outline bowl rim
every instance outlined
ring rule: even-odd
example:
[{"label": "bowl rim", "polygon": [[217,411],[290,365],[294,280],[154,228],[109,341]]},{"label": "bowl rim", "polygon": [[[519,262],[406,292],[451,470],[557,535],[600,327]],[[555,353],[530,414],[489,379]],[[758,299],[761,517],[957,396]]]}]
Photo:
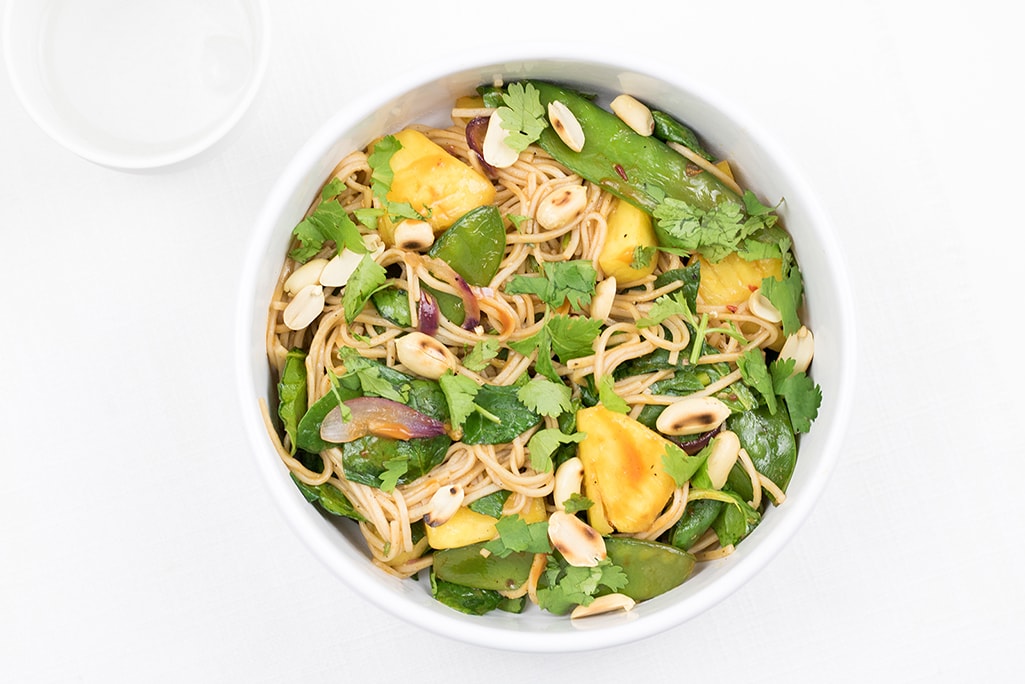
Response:
[{"label": "bowl rim", "polygon": [[143,171],[174,167],[200,157],[226,138],[235,130],[257,99],[269,68],[272,36],[269,0],[246,0],[246,5],[252,8],[254,44],[257,48],[254,65],[246,86],[227,114],[201,136],[167,151],[142,154],[135,154],[114,152],[68,132],[65,127],[48,116],[27,85],[27,76],[17,69],[12,37],[17,30],[15,15],[22,1],[10,0],[4,11],[2,33],[6,70],[17,99],[34,123],[55,142],[83,159],[108,168],[127,171]]},{"label": "bowl rim", "polygon": [[480,57],[459,53],[433,59],[392,78],[344,105],[313,133],[291,159],[264,201],[243,267],[236,316],[236,380],[247,433],[253,449],[270,450],[263,421],[252,399],[257,386],[249,363],[253,342],[250,335],[255,322],[252,296],[257,282],[258,266],[274,235],[275,222],[295,192],[294,182],[319,159],[337,138],[379,107],[412,90],[445,76],[492,65],[573,60],[628,71],[657,79],[696,96],[735,123],[779,166],[798,197],[825,248],[819,258],[826,259],[842,309],[837,316],[837,338],[844,353],[838,361],[838,385],[829,389],[833,408],[822,448],[800,498],[787,500],[788,514],[774,529],[771,539],[747,549],[729,573],[687,599],[686,610],[663,609],[636,620],[619,622],[607,629],[548,632],[512,631],[484,623],[469,629],[464,616],[453,611],[451,615],[433,612],[405,600],[398,592],[366,591],[331,562],[349,564],[319,533],[301,522],[300,502],[284,485],[294,488],[268,458],[257,459],[265,483],[290,526],[323,564],[363,598],[406,622],[461,642],[508,651],[550,653],[587,651],[634,642],[673,628],[707,611],[742,587],[789,543],[817,503],[836,466],[849,420],[854,392],[856,349],[853,296],[841,251],[830,221],[801,171],[772,135],[706,83],[672,74],[656,60],[627,56],[606,57],[609,51],[599,44],[533,42],[497,47]]}]

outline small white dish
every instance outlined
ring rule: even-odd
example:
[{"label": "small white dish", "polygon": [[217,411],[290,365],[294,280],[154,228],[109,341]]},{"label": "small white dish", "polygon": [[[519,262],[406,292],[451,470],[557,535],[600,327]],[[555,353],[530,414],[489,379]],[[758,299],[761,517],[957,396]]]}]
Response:
[{"label": "small white dish", "polygon": [[159,0],[11,0],[6,9],[3,36],[5,59],[13,88],[30,116],[52,138],[79,156],[101,165],[124,170],[141,170],[172,166],[210,149],[236,126],[254,100],[267,67],[270,44],[269,13],[267,0],[179,0],[170,3]]}]

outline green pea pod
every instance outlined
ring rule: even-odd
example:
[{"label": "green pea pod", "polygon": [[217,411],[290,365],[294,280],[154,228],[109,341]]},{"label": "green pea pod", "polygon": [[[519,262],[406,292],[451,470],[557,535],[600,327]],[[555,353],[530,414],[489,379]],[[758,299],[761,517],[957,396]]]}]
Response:
[{"label": "green pea pod", "polygon": [[503,557],[493,554],[486,556],[481,555],[485,542],[481,542],[462,547],[435,551],[433,564],[434,572],[439,579],[466,587],[499,591],[506,591],[520,587],[527,579],[534,555],[528,552],[515,552]]},{"label": "green pea pod", "polygon": [[706,499],[688,502],[683,515],[670,531],[669,541],[673,546],[685,550],[691,547],[705,531],[709,528],[719,515],[724,504],[720,501]]},{"label": "green pea pod", "polygon": [[[726,421],[726,427],[737,435],[743,447],[751,458],[756,469],[785,491],[795,468],[797,457],[796,439],[785,407],[778,408],[775,414],[771,414],[766,407],[732,414]],[[750,478],[739,464],[731,471],[726,486],[746,501],[751,500],[753,494]]]},{"label": "green pea pod", "polygon": [[306,352],[301,349],[292,349],[287,353],[282,375],[277,387],[279,399],[278,414],[283,423],[284,429],[290,440],[290,452],[296,454],[298,425],[307,408],[307,373],[305,364]]},{"label": "green pea pod", "polygon": [[626,586],[618,591],[638,601],[642,601],[664,593],[680,585],[690,576],[696,561],[693,555],[673,546],[656,542],[626,537],[610,537],[605,539],[609,559],[623,570],[628,579]]},{"label": "green pea pod", "polygon": [[640,136],[615,115],[576,93],[546,82],[530,81],[540,94],[540,101],[545,108],[552,100],[558,100],[568,107],[580,124],[585,136],[583,150],[575,152],[566,146],[552,127],[545,127],[537,143],[555,159],[586,179],[599,185],[613,194],[651,213],[659,203],[659,194],[677,199],[707,211],[724,200],[740,201],[739,197],[714,176],[708,173],[689,174],[687,159],[653,136]]},{"label": "green pea pod", "polygon": [[450,265],[469,285],[484,286],[489,284],[496,274],[505,252],[506,240],[505,228],[498,207],[488,205],[475,208],[462,216],[436,240],[428,252],[429,256],[441,259]]},{"label": "green pea pod", "polygon": [[694,131],[674,118],[664,112],[658,111],[652,111],[654,123],[654,136],[662,140],[683,145],[708,161],[714,161],[714,157],[704,149]]}]

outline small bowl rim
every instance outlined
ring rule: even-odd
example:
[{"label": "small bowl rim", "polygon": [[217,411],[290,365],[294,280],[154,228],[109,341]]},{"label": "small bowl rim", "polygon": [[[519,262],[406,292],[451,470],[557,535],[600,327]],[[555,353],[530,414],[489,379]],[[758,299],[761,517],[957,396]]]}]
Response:
[{"label": "small bowl rim", "polygon": [[[655,60],[631,57],[606,58],[607,51],[597,44],[532,42],[493,48],[481,57],[458,53],[431,60],[348,102],[321,125],[292,157],[264,202],[243,267],[236,320],[236,380],[247,432],[253,449],[270,450],[262,418],[253,405],[253,391],[260,392],[249,363],[253,347],[254,301],[259,264],[275,236],[276,220],[292,198],[298,181],[345,132],[395,98],[450,75],[497,64],[571,60],[643,74],[697,96],[710,107],[731,119],[782,169],[789,184],[801,198],[818,239],[827,247],[819,258],[826,258],[842,311],[838,314],[839,345],[845,353],[838,361],[840,384],[830,388],[833,409],[821,451],[800,499],[787,499],[788,515],[775,526],[770,537],[750,547],[739,546],[734,568],[687,599],[684,607],[667,606],[639,619],[614,622],[600,628],[553,632],[510,630],[482,621],[469,627],[465,616],[446,608],[452,615],[432,611],[405,599],[399,591],[375,591],[346,575],[336,564],[349,564],[322,534],[302,522],[302,502],[283,486],[294,487],[269,458],[257,459],[263,478],[285,519],[316,557],[354,591],[378,607],[420,628],[474,645],[518,652],[558,653],[586,651],[633,642],[673,628],[706,612],[742,587],[786,546],[809,516],[834,472],[848,425],[854,393],[856,348],[853,295],[833,226],[801,172],[775,140],[743,111],[703,82],[671,74]],[[384,575],[363,558],[363,564]]]},{"label": "small bowl rim", "polygon": [[253,15],[257,20],[254,43],[259,47],[252,72],[244,90],[230,111],[203,135],[186,144],[167,151],[143,154],[117,153],[68,132],[66,128],[45,115],[42,107],[26,85],[26,76],[16,67],[12,36],[16,30],[15,14],[20,0],[9,0],[4,13],[2,33],[7,74],[16,96],[23,108],[36,125],[54,141],[81,158],[107,168],[126,171],[142,171],[171,168],[201,157],[214,148],[234,131],[252,107],[261,90],[269,68],[272,37],[269,0],[246,0],[254,9]]}]

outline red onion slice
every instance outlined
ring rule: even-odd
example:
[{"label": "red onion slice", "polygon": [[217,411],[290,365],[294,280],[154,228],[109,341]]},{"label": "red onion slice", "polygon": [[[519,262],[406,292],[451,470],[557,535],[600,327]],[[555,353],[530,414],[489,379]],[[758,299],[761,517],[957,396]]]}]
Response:
[{"label": "red onion slice", "polygon": [[498,174],[496,169],[485,160],[483,152],[483,142],[488,127],[489,117],[476,117],[467,123],[465,130],[465,136],[469,148],[476,158],[485,174],[491,178],[496,178]]},{"label": "red onion slice", "polygon": [[429,270],[441,280],[453,286],[463,301],[465,317],[461,327],[466,330],[474,330],[480,323],[480,309],[479,302],[471,287],[456,270],[443,260],[435,258],[425,257],[424,260]]},{"label": "red onion slice", "polygon": [[358,397],[342,402],[351,411],[351,420],[344,421],[340,408],[336,407],[325,416],[320,429],[320,435],[323,440],[334,443],[347,443],[369,434],[382,437],[404,440],[439,436],[445,433],[444,423],[396,401],[378,397]]},{"label": "red onion slice", "polygon": [[677,437],[670,437],[670,439],[678,445],[683,451],[689,455],[695,455],[708,445],[712,438],[722,430],[722,424],[713,429],[702,434],[691,440],[682,440]]},{"label": "red onion slice", "polygon": [[426,290],[421,289],[421,296],[418,306],[418,330],[432,337],[437,331],[439,323],[439,312],[436,299]]}]

